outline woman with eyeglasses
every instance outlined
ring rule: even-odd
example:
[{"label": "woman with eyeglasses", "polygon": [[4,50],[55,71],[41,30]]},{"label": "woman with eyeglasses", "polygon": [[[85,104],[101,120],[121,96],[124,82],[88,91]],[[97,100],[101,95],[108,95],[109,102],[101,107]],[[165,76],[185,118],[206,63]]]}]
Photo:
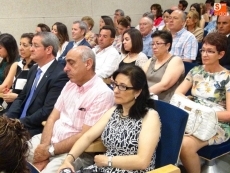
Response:
[{"label": "woman with eyeglasses", "polygon": [[180,57],[172,55],[168,52],[171,50],[172,40],[172,36],[170,32],[161,30],[162,31],[156,31],[151,35],[152,39],[153,37],[152,46],[154,56],[146,62],[146,63],[143,68],[146,73],[149,89],[150,93],[154,93],[153,94],[158,96],[159,100],[163,100],[164,101],[169,102],[175,90],[183,80],[184,76],[184,67],[182,59]]},{"label": "woman with eyeglasses", "polygon": [[11,67],[9,72],[6,78],[3,83],[4,87],[5,85],[4,91],[2,97],[4,100],[4,101],[8,103],[7,109],[9,108],[11,104],[18,96],[22,90],[27,80],[27,75],[29,70],[33,65],[34,63],[35,62],[30,59],[31,53],[30,49],[31,47],[32,41],[34,34],[32,33],[25,33],[21,35],[19,50],[21,60],[19,62],[15,62]]},{"label": "woman with eyeglasses", "polygon": [[200,160],[197,151],[205,146],[210,145],[217,145],[222,143],[228,140],[230,135],[230,122],[229,124],[230,116],[230,74],[228,70],[223,67],[219,64],[219,60],[223,57],[227,49],[227,37],[218,33],[210,33],[204,38],[202,50],[201,48],[200,53],[201,51],[203,65],[197,66],[190,70],[186,77],[179,87],[176,89],[175,93],[182,95],[185,95],[190,88],[194,101],[203,105],[210,107],[212,107],[217,110],[216,113],[218,118],[219,124],[218,129],[216,135],[207,141],[202,141],[193,136],[184,136],[180,158],[188,173],[200,173],[201,170],[200,165]]},{"label": "woman with eyeglasses", "polygon": [[[104,114],[101,119],[80,138],[74,145],[64,161],[58,172],[65,168],[70,168],[74,172],[73,163],[76,158],[96,139],[101,136],[101,138],[107,150],[105,154],[101,155],[96,155],[94,159],[95,163],[96,164],[85,169],[96,170],[100,172],[125,172],[144,173],[154,169],[155,165],[155,150],[160,137],[160,131],[161,125],[158,113],[154,109],[154,101],[150,97],[145,73],[143,71],[139,66],[128,65],[116,70],[112,76],[114,80],[112,84],[114,91],[114,96],[116,105]],[[149,141],[146,143],[146,138]]]}]

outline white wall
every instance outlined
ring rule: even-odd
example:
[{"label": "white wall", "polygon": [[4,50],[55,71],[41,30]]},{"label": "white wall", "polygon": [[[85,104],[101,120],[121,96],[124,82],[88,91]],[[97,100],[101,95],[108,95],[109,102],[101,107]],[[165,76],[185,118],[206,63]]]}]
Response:
[{"label": "white wall", "polygon": [[[80,20],[84,16],[88,15],[93,18],[95,22],[95,26],[93,29],[94,32],[98,33],[99,20],[101,15],[108,15],[112,17],[114,13],[115,9],[119,8],[125,10],[125,15],[129,15],[132,20],[132,26],[136,26],[138,23],[138,21],[144,12],[150,11],[150,6],[154,3],[158,3],[162,5],[163,10],[170,8],[173,5],[177,5],[179,0],[0,0],[0,31],[3,33],[10,33],[19,41],[21,34],[27,32],[34,32],[35,28],[38,23],[44,23],[51,27],[53,23],[58,22],[65,23],[70,33],[72,24],[72,22],[76,20]],[[198,0],[188,0],[189,4],[188,9],[191,4]]]}]

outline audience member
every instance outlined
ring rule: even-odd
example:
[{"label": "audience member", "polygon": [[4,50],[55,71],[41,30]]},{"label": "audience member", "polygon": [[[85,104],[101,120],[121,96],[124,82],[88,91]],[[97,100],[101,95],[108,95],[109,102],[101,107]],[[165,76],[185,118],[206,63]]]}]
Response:
[{"label": "audience member", "polygon": [[130,23],[128,19],[126,17],[128,16],[124,17],[123,16],[120,20],[119,18],[117,28],[118,35],[116,35],[114,40],[113,45],[119,53],[121,53],[122,37],[123,34],[126,30],[130,28]]},{"label": "audience member", "polygon": [[223,34],[227,37],[227,49],[224,55],[220,60],[220,65],[228,69],[229,71],[230,69],[230,16],[229,14],[226,16],[219,16],[217,19],[217,32]]},{"label": "audience member", "polygon": [[201,28],[204,28],[205,24],[205,22],[204,18],[201,18],[201,13],[200,4],[199,3],[195,3],[190,6],[190,11],[194,11],[198,12],[199,20],[199,25],[197,25]]},{"label": "audience member", "polygon": [[27,162],[26,160],[29,147],[27,142],[29,139],[29,135],[28,131],[24,128],[23,124],[21,124],[19,120],[15,119],[10,119],[4,116],[0,116],[0,147],[1,145],[0,152],[0,172],[3,173],[30,173],[29,169],[27,167]]},{"label": "audience member", "polygon": [[[147,17],[151,19],[153,21],[154,20],[154,16],[153,13],[149,12],[145,12],[142,16],[143,17]],[[139,23],[135,28],[139,30],[140,30],[140,28]],[[153,25],[152,30],[156,31],[154,30],[156,30],[156,27],[155,29]]]},{"label": "audience member", "polygon": [[49,29],[49,25],[48,27],[47,25],[43,23],[39,23],[36,28],[35,33],[42,32],[51,32],[50,27]]},{"label": "audience member", "polygon": [[186,13],[185,11],[188,5],[188,2],[185,0],[179,0],[178,7],[178,9]]},{"label": "audience member", "polygon": [[100,30],[103,26],[107,25],[111,26],[115,28],[112,18],[108,16],[101,16],[100,22],[99,25]]},{"label": "audience member", "polygon": [[[114,103],[113,98],[113,93],[101,79],[95,75],[95,56],[92,50],[86,46],[78,46],[78,47],[71,49],[66,56],[66,65],[64,69],[70,80],[63,89],[45,125],[43,133],[35,136],[31,140],[31,146],[29,154],[29,161],[34,163],[35,166],[43,173],[56,173],[61,164],[75,142],[89,129],[93,126],[108,109],[112,107]],[[93,158],[94,154],[84,153],[76,160],[77,170],[93,163]]]},{"label": "audience member", "polygon": [[178,10],[178,6],[172,6],[170,9],[174,11],[174,10]]},{"label": "audience member", "polygon": [[[124,11],[120,9],[116,9],[114,15],[114,21],[113,19],[115,29],[117,29],[118,25],[118,21],[122,18],[126,16],[125,15]],[[118,35],[118,32],[117,33]]]},{"label": "audience member", "polygon": [[34,61],[30,59],[31,54],[31,50],[32,40],[34,36],[34,34],[32,33],[25,33],[21,35],[19,50],[21,60],[18,62],[13,63],[7,76],[2,85],[3,87],[8,88],[12,88],[9,90],[4,92],[2,96],[2,97],[7,104],[8,104],[6,110],[8,110],[11,104],[18,96],[24,87],[24,86],[26,83],[29,70],[34,64],[35,63]]},{"label": "audience member", "polygon": [[89,16],[85,16],[80,20],[86,23],[88,27],[88,29],[85,35],[85,38],[88,43],[89,43],[92,48],[96,45],[96,42],[95,41],[97,37],[96,36],[96,35],[92,30],[94,26],[94,20]]},{"label": "audience member", "polygon": [[215,2],[215,0],[206,0],[205,2],[206,8],[209,18],[210,21],[214,20],[212,18],[214,15],[214,11],[213,7]]},{"label": "audience member", "polygon": [[142,52],[141,52],[143,48],[142,36],[139,30],[133,28],[126,30],[123,34],[122,38],[123,38],[122,44],[122,48],[121,49],[123,54],[122,55],[122,60],[119,65],[119,67],[120,69],[123,65],[132,64],[142,67],[144,63],[148,60],[147,56]]},{"label": "audience member", "polygon": [[118,52],[113,46],[112,44],[114,41],[116,31],[115,31],[114,27],[108,25],[104,25],[100,30],[99,36],[98,39],[98,45],[94,48],[93,49],[94,54],[95,52],[96,58],[96,69],[95,71],[98,76],[104,79],[109,78],[118,67],[120,60],[120,56]]},{"label": "audience member", "polygon": [[[106,112],[100,120],[76,142],[65,159],[58,172],[64,168],[71,168],[72,172],[74,172],[74,168],[70,163],[75,164],[74,159],[78,157],[92,142],[100,136],[107,150],[105,154],[101,155],[96,155],[94,159],[95,164],[89,167],[92,171],[96,170],[100,172],[128,172],[145,173],[155,168],[155,152],[160,136],[160,131],[161,125],[158,113],[154,109],[154,102],[150,98],[146,77],[141,67],[129,65],[119,69],[113,74],[114,81],[112,84],[114,91],[116,105]],[[146,143],[146,138],[149,141]]]},{"label": "audience member", "polygon": [[59,41],[59,49],[57,53],[56,59],[58,60],[58,59],[64,51],[65,50],[67,45],[69,41],[69,37],[68,32],[66,25],[64,25],[64,24],[60,22],[55,22],[57,23],[54,23],[52,27],[52,31],[51,32],[55,34],[57,37]]},{"label": "audience member", "polygon": [[170,9],[168,9],[164,11],[163,14],[164,25],[159,26],[158,30],[165,30],[169,31],[168,25],[169,19],[170,14],[174,11]]},{"label": "audience member", "polygon": [[189,11],[187,15],[186,24],[186,29],[194,35],[197,41],[198,42],[202,42],[204,33],[204,30],[203,29],[199,27],[199,15],[197,11]]},{"label": "audience member", "polygon": [[40,32],[35,35],[32,41],[31,52],[30,58],[38,64],[33,66],[30,70],[28,74],[27,81],[22,91],[15,100],[12,104],[6,114],[10,118],[18,118],[23,123],[25,127],[30,133],[31,137],[42,132],[43,128],[41,123],[47,119],[53,108],[55,102],[68,79],[66,75],[63,71],[63,66],[58,64],[55,58],[58,50],[58,39],[53,33],[49,32]]},{"label": "audience member", "polygon": [[153,54],[151,46],[152,38],[151,38],[153,22],[149,17],[142,17],[139,23],[140,31],[143,38],[142,37],[143,41],[143,48],[142,52],[145,53],[148,58],[151,58]]},{"label": "audience member", "polygon": [[204,3],[200,3],[200,7],[201,13],[200,11],[201,17],[201,19],[204,19],[205,23],[209,22],[209,17],[207,13],[206,5]]},{"label": "audience member", "polygon": [[194,35],[185,29],[184,27],[186,19],[186,17],[185,13],[180,10],[174,10],[171,14],[169,20],[169,24],[168,26],[173,37],[173,41],[172,46],[170,53],[173,55],[176,55],[182,58],[184,62],[185,61],[192,62],[192,60],[195,60],[197,55],[198,49],[198,44]]},{"label": "audience member", "polygon": [[64,65],[64,67],[66,63],[65,58],[65,57],[70,49],[71,49],[78,46],[83,45],[87,46],[91,48],[90,44],[87,42],[85,38],[84,39],[86,32],[87,34],[87,26],[85,22],[81,21],[74,21],[72,27],[72,38],[74,41],[69,42],[64,51],[58,59],[58,62]]},{"label": "audience member", "polygon": [[162,18],[162,12],[163,12],[162,8],[160,4],[154,4],[152,5],[151,6],[151,11],[154,16],[153,25],[156,29],[157,28],[162,25],[164,24],[164,22]]},{"label": "audience member", "polygon": [[[169,102],[175,90],[180,84],[183,80],[184,76],[184,65],[182,59],[169,53],[170,50],[172,45],[172,36],[170,32],[166,31],[155,31],[152,35],[152,46],[154,54],[154,56],[150,59],[146,63],[143,68],[146,73],[149,89],[150,92],[153,93],[158,96],[159,100],[163,100],[164,101]],[[176,66],[176,71],[175,69]]]},{"label": "audience member", "polygon": [[185,95],[190,88],[193,90],[191,92],[194,97],[194,101],[198,103],[208,107],[212,107],[215,111],[219,121],[217,129],[217,133],[210,139],[206,141],[202,141],[192,135],[185,135],[182,143],[182,147],[180,157],[181,160],[188,173],[201,173],[201,168],[200,159],[197,151],[205,146],[210,145],[217,145],[222,143],[229,139],[230,133],[230,126],[229,122],[230,116],[230,80],[229,82],[230,75],[228,70],[223,67],[219,64],[219,59],[223,57],[224,54],[227,49],[227,39],[224,35],[217,33],[211,33],[205,37],[203,46],[201,50],[202,58],[203,65],[194,67],[187,75],[183,82],[181,84],[176,90],[175,93]]}]

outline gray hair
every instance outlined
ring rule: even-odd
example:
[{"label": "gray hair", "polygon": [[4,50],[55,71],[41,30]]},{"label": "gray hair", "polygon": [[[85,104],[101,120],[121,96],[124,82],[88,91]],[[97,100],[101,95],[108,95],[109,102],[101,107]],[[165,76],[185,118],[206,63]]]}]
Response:
[{"label": "gray hair", "polygon": [[149,24],[153,25],[153,21],[150,17],[146,16],[141,18],[147,19]]},{"label": "gray hair", "polygon": [[119,12],[120,14],[120,16],[125,16],[124,11],[120,9],[116,9],[115,12]]},{"label": "gray hair", "polygon": [[95,70],[96,62],[95,58],[95,54],[92,50],[92,49],[86,46],[78,46],[77,49],[78,47],[78,51],[81,57],[82,57],[82,61],[84,62],[88,60],[88,59],[92,59],[93,60],[93,64],[92,68],[94,72]]},{"label": "gray hair", "polygon": [[150,12],[145,12],[142,17],[148,17],[153,20],[154,20],[154,15]]},{"label": "gray hair", "polygon": [[88,29],[87,24],[83,21],[74,21],[73,24],[79,24],[79,28],[82,30],[84,30],[84,37]]},{"label": "gray hair", "polygon": [[37,33],[33,36],[39,36],[43,39],[42,40],[41,42],[44,47],[52,46],[53,47],[52,54],[55,58],[56,57],[59,47],[59,41],[56,35],[50,32],[40,32],[38,33]]}]

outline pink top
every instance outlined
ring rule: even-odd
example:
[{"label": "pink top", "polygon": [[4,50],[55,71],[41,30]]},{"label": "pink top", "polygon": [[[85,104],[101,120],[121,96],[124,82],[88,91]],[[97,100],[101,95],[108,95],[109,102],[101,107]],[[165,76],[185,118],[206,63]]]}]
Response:
[{"label": "pink top", "polygon": [[95,75],[94,77],[82,86],[80,87],[75,84],[71,82],[67,82],[60,95],[54,107],[60,112],[60,118],[55,122],[53,130],[53,134],[51,140],[52,143],[57,143],[69,137],[81,132],[83,125],[93,126],[106,111],[114,105],[114,101],[113,92],[102,80],[102,79]]},{"label": "pink top", "polygon": [[159,17],[155,19],[154,22],[154,26],[158,26],[161,22],[163,19],[162,17]]}]

